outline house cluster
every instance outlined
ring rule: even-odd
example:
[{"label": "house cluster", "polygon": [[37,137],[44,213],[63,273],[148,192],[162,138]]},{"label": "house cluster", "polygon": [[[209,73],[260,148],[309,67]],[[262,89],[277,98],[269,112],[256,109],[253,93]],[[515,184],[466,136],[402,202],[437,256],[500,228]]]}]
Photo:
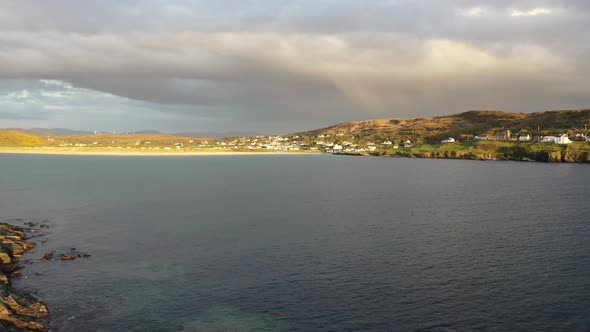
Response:
[{"label": "house cluster", "polygon": [[341,144],[335,144],[330,147],[325,152],[332,153],[358,153],[371,152],[377,149],[375,143],[371,142],[367,142],[364,147],[359,144],[355,144],[348,141],[346,141]]},{"label": "house cluster", "polygon": [[[494,134],[493,137],[487,136],[480,136],[478,135],[473,138],[476,140],[493,140],[510,141],[529,142],[533,141],[536,142],[556,144],[570,144],[572,141],[569,135],[565,133],[558,134],[554,135],[536,136],[532,136],[528,133],[522,133],[518,135],[513,136],[510,130],[505,130]],[[590,142],[590,133],[586,134],[580,134],[575,134],[575,140],[581,141],[585,141]]]},{"label": "house cluster", "polygon": [[[306,146],[307,144],[298,141],[299,136],[292,137],[291,139],[283,136],[258,136],[254,137],[242,137],[228,141],[224,140],[215,141],[215,145],[222,148],[235,149],[262,150],[261,149],[286,152],[287,151],[299,151],[302,146]],[[207,143],[199,145],[199,147],[208,147]]]}]

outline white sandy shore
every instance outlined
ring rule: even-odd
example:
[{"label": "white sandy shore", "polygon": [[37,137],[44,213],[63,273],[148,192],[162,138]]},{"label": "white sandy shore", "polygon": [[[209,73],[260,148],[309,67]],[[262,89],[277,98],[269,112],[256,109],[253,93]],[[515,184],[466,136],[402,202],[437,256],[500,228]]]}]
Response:
[{"label": "white sandy shore", "polygon": [[37,148],[0,148],[0,154],[24,154],[47,155],[77,155],[100,156],[217,156],[250,155],[316,155],[321,153],[315,152],[277,152],[273,151],[267,152],[248,152],[226,151],[176,151],[164,152],[160,151],[148,152],[144,150],[139,151],[117,150],[110,151],[100,150],[96,151],[90,150],[61,149],[53,148],[49,149]]}]

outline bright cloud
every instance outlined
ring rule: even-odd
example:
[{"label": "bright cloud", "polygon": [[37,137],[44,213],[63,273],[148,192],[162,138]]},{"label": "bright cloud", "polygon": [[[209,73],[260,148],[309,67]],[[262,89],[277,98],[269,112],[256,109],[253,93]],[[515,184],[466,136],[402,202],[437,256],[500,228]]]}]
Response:
[{"label": "bright cloud", "polygon": [[485,9],[484,9],[481,7],[474,7],[466,10],[462,10],[461,13],[466,16],[476,17],[479,16],[483,15],[485,13]]},{"label": "bright cloud", "polygon": [[536,9],[532,9],[525,11],[512,9],[510,13],[510,16],[516,17],[523,16],[531,16],[548,15],[552,13],[552,10],[551,10],[547,8],[534,8]]}]

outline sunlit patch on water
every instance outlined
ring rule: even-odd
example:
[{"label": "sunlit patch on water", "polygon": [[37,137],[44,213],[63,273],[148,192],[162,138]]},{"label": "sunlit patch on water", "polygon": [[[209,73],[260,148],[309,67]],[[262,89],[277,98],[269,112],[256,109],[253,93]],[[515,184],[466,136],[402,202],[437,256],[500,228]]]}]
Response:
[{"label": "sunlit patch on water", "polygon": [[206,331],[219,332],[243,332],[266,331],[280,331],[284,330],[281,324],[266,317],[248,314],[240,311],[234,307],[221,305],[211,308],[194,320],[187,321],[183,327],[183,332],[202,332]]}]

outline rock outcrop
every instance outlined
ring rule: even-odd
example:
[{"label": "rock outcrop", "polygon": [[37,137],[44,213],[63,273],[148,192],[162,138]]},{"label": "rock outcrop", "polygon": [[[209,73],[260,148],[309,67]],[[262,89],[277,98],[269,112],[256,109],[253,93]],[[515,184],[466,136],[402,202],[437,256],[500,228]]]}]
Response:
[{"label": "rock outcrop", "polygon": [[26,250],[35,247],[35,243],[26,241],[26,237],[23,229],[17,226],[0,223],[0,330],[5,331],[46,331],[44,320],[48,315],[48,311],[47,306],[40,302],[30,295],[18,292],[11,287],[10,277],[15,270],[19,269],[18,260]]}]

